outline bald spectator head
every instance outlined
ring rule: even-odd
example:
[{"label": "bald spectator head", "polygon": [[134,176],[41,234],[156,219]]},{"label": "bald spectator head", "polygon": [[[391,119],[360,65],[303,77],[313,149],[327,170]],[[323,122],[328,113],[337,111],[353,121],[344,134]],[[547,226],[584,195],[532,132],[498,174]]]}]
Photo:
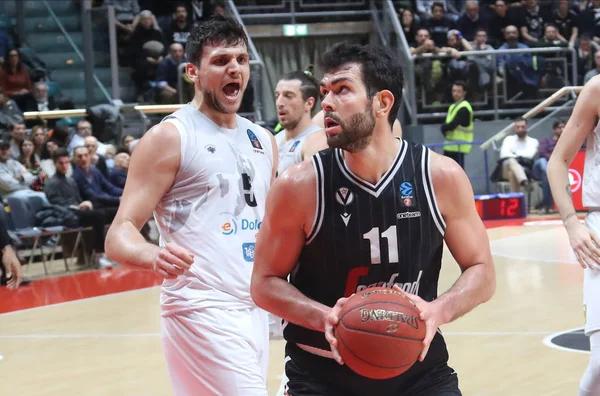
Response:
[{"label": "bald spectator head", "polygon": [[476,20],[478,18],[479,14],[479,2],[475,0],[467,0],[465,4],[466,15],[472,20]]},{"label": "bald spectator head", "polygon": [[48,100],[48,89],[47,85],[43,82],[38,82],[34,84],[32,93],[37,102],[44,102]]},{"label": "bald spectator head", "polygon": [[129,154],[122,152],[114,156],[114,167],[118,169],[123,169],[121,170],[127,171],[129,166],[130,156]]},{"label": "bald spectator head", "polygon": [[184,56],[184,50],[183,46],[179,43],[175,43],[171,44],[169,52],[172,59],[178,63],[182,61]]},{"label": "bald spectator head", "polygon": [[87,136],[84,141],[85,146],[88,150],[90,155],[94,155],[96,153],[98,146],[98,142],[95,136]]}]

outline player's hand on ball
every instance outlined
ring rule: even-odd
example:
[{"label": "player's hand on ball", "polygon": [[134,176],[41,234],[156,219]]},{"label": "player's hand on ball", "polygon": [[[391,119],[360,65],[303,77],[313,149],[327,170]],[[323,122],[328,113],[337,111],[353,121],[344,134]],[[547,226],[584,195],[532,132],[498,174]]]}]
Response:
[{"label": "player's hand on ball", "polygon": [[568,233],[571,246],[578,261],[583,268],[600,269],[600,239],[588,228],[579,222],[580,221],[576,218],[569,223],[568,223],[566,228]]},{"label": "player's hand on ball", "polygon": [[329,343],[333,354],[336,361],[341,365],[345,364],[344,363],[337,349],[338,342],[335,336],[335,329],[339,322],[339,317],[340,313],[348,298],[339,298],[335,305],[330,311],[327,316],[325,322],[325,338]]},{"label": "player's hand on ball", "polygon": [[427,354],[432,340],[439,327],[443,324],[442,313],[438,305],[433,302],[428,302],[424,300],[417,295],[411,294],[404,291],[397,285],[394,285],[393,289],[402,293],[415,303],[417,307],[421,312],[420,319],[424,321],[426,325],[426,332],[425,337],[423,340],[423,349],[417,360],[423,362]]},{"label": "player's hand on ball", "polygon": [[188,250],[171,243],[169,243],[159,251],[154,260],[152,269],[154,273],[166,279],[174,279],[176,278],[190,268],[194,261],[193,256]]}]

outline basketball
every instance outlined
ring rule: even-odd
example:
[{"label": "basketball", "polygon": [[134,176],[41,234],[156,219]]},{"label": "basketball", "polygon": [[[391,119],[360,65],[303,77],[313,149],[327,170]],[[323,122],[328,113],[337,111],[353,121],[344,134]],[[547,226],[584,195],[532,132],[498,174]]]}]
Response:
[{"label": "basketball", "polygon": [[412,301],[400,292],[387,288],[378,287],[364,290],[351,297],[344,306],[339,317],[339,322],[335,329],[335,335],[338,341],[338,350],[345,364],[352,370],[362,376],[374,379],[385,379],[397,376],[408,370],[416,361],[423,348],[422,344],[426,331],[425,322],[419,318],[420,311]]}]

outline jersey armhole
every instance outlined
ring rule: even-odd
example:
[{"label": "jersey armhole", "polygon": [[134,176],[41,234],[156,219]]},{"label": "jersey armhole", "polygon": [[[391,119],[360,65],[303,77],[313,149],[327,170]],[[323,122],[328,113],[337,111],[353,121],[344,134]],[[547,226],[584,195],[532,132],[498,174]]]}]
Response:
[{"label": "jersey armhole", "polygon": [[174,116],[167,116],[160,122],[170,123],[175,126],[178,132],[180,139],[180,156],[179,171],[183,170],[186,164],[185,159],[185,148],[187,145],[187,136],[185,132],[185,129],[182,122],[178,118]]},{"label": "jersey armhole", "polygon": [[318,233],[323,223],[324,209],[324,173],[320,155],[316,155],[311,158],[316,177],[316,195],[315,216],[311,230],[306,239],[305,245],[309,245],[314,239]]},{"label": "jersey armhole", "polygon": [[430,163],[431,157],[429,148],[423,146],[422,151],[422,159],[421,163],[422,171],[423,184],[427,201],[433,220],[441,235],[444,236],[445,232],[446,224],[440,212],[435,193],[435,191],[431,176],[431,170]]}]

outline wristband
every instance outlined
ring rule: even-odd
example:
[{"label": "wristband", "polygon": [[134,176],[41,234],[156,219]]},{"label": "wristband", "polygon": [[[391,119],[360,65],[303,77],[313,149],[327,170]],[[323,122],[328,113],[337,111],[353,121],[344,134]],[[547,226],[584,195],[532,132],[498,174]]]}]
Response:
[{"label": "wristband", "polygon": [[575,216],[578,214],[575,212],[573,212],[567,215],[562,219],[563,223],[567,223],[566,222],[570,217]]}]

